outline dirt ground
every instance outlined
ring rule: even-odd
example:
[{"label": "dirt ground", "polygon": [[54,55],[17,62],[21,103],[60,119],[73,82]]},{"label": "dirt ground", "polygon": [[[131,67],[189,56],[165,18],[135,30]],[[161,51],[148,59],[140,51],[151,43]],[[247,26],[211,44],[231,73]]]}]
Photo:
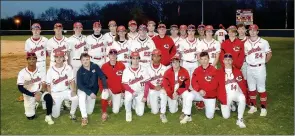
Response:
[{"label": "dirt ground", "polygon": [[1,40],[1,79],[5,79],[17,77],[19,71],[26,66],[27,62],[26,61],[26,55],[24,49],[24,45],[25,41],[11,41]]}]

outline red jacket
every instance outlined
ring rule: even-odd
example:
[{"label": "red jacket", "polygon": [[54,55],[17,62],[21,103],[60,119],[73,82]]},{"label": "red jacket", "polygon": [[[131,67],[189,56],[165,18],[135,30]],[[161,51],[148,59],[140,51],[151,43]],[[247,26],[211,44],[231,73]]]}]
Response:
[{"label": "red jacket", "polygon": [[242,43],[238,38],[234,38],[236,39],[232,42],[231,43],[230,39],[225,40],[221,45],[221,51],[219,59],[221,63],[222,67],[224,67],[223,58],[224,60],[224,55],[225,53],[229,53],[232,54],[233,58],[233,64],[236,68],[241,69],[242,66],[245,58],[244,47],[243,41]]},{"label": "red jacket", "polygon": [[[220,69],[219,69],[217,73],[216,78],[218,82],[218,86],[217,93],[218,91],[218,96],[217,96],[219,100],[222,103],[220,104],[226,105],[227,103],[227,96],[225,86],[225,70],[226,69],[222,68]],[[233,67],[232,71],[233,71],[234,78],[238,84],[240,88],[245,96],[247,95],[247,91],[246,82],[243,77],[242,72],[238,69]]]},{"label": "red jacket", "polygon": [[123,70],[125,69],[125,65],[121,62],[117,61],[117,62],[114,67],[111,64],[110,66],[110,62],[107,62],[101,66],[103,67],[101,68],[103,72],[107,78],[107,83],[109,88],[112,92],[113,94],[117,94],[123,92],[125,90],[121,82],[122,82],[122,78]]},{"label": "red jacket", "polygon": [[217,71],[216,68],[210,65],[205,69],[201,66],[200,66],[194,70],[192,77],[192,79],[191,83],[194,90],[198,92],[201,90],[204,90],[206,93],[204,97],[205,98],[216,98],[217,94],[217,81],[215,77]]},{"label": "red jacket", "polygon": [[[172,99],[173,99],[173,96],[175,84],[175,74],[173,68],[171,67],[164,73],[163,80],[163,86],[168,96]],[[178,95],[181,95],[184,91],[188,90],[188,89],[190,85],[190,77],[188,72],[185,68],[181,67],[178,73],[177,82],[179,83],[179,87],[177,91],[176,91]]]},{"label": "red jacket", "polygon": [[171,58],[175,55],[176,51],[176,47],[174,42],[173,41],[169,36],[165,35],[165,37],[164,38],[160,38],[160,36],[158,35],[152,38],[152,39],[154,42],[157,49],[161,50],[162,55],[161,59],[161,63],[166,66],[168,66],[170,63]]}]

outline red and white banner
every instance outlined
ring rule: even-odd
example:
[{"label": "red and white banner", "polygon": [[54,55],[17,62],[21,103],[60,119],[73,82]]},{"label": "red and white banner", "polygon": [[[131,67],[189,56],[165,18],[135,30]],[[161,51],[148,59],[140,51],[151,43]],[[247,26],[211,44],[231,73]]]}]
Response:
[{"label": "red and white banner", "polygon": [[244,23],[245,25],[249,25],[253,24],[253,14],[252,9],[237,9],[236,14],[236,24]]}]

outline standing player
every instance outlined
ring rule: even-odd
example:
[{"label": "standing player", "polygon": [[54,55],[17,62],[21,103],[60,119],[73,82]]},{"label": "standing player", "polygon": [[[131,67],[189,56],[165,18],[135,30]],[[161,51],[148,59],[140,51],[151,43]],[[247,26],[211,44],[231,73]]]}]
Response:
[{"label": "standing player", "polygon": [[[122,80],[122,84],[123,84],[126,91],[125,92],[125,101],[126,119],[127,123],[132,121],[132,113],[131,109],[132,105],[132,101],[135,102],[135,108],[136,114],[141,117],[144,113],[145,104],[147,96],[148,95],[144,95],[144,92],[148,92],[147,90],[149,86],[148,85],[148,84],[149,76],[146,68],[139,65],[140,56],[138,52],[132,52],[130,56],[131,62],[131,66],[127,68],[123,71]],[[132,100],[135,99],[135,101]]]},{"label": "standing player", "polygon": [[[177,112],[178,108],[177,100],[179,96],[180,97],[185,101],[189,94],[190,79],[188,71],[184,68],[180,66],[181,59],[179,54],[176,54],[173,58],[172,56],[171,63],[172,67],[165,71],[163,78],[163,87],[165,90],[168,97],[168,104],[170,112],[173,113]],[[187,104],[186,106],[184,102],[182,108],[182,112],[187,108]],[[165,105],[161,105],[161,107],[166,107],[167,102]],[[181,120],[183,117],[183,115],[181,115]]]},{"label": "standing player", "polygon": [[183,39],[187,38],[187,26],[185,25],[181,25],[179,29],[180,34],[180,38]]},{"label": "standing player", "polygon": [[245,43],[245,47],[246,61],[248,65],[247,68],[247,79],[249,91],[250,101],[251,104],[250,109],[247,113],[252,114],[257,111],[256,105],[256,101],[257,91],[258,91],[260,97],[261,111],[260,116],[266,116],[267,114],[266,105],[267,107],[267,95],[265,87],[266,77],[266,66],[265,64],[269,62],[272,56],[272,52],[269,43],[264,39],[258,36],[259,31],[258,30],[258,26],[255,24],[249,26],[249,32],[250,36],[248,40]]},{"label": "standing player", "polygon": [[77,72],[81,65],[80,57],[82,53],[86,51],[87,47],[86,46],[86,36],[84,35],[82,35],[83,25],[79,22],[75,22],[73,26],[74,28],[74,35],[70,37],[69,37],[67,42],[69,47],[70,55],[70,65],[71,65],[73,69],[74,77],[76,77]]},{"label": "standing player", "polygon": [[221,43],[224,41],[225,41],[225,36],[228,35],[226,31],[223,29],[225,29],[223,25],[221,24],[220,23],[219,28],[215,33],[215,36],[217,40]]},{"label": "standing player", "polygon": [[105,46],[111,46],[114,40],[116,35],[117,25],[115,21],[114,20],[110,20],[112,21],[109,21],[108,25],[110,32],[104,34],[103,37]]},{"label": "standing player", "polygon": [[154,31],[155,29],[156,22],[155,24],[155,22],[151,20],[152,21],[148,21],[147,26],[148,31],[148,35],[151,39],[152,38],[158,35],[159,34]]},{"label": "standing player", "polygon": [[197,52],[199,53],[204,52],[208,52],[210,60],[209,58],[209,64],[215,67],[216,67],[219,59],[220,49],[220,42],[219,42],[212,38],[213,32],[213,27],[211,25],[207,25],[205,28],[205,39],[204,39],[200,42],[198,44]]},{"label": "standing player", "polygon": [[91,35],[87,36],[86,41],[87,46],[88,50],[88,53],[91,57],[91,61],[96,64],[100,67],[105,63],[105,61],[106,53],[105,55],[106,47],[103,42],[104,42],[104,40],[102,34],[100,33],[101,31],[101,26],[100,22],[95,22],[93,23],[93,27],[94,33]]},{"label": "standing player", "polygon": [[246,104],[246,100],[245,96],[247,92],[246,83],[244,79],[243,78],[242,73],[239,69],[234,67],[233,64],[233,57],[230,53],[226,53],[222,58],[223,58],[224,67],[219,70],[217,76],[216,74],[216,78],[218,83],[218,98],[221,104],[221,111],[224,118],[227,119],[230,117],[230,104],[234,101],[238,103],[238,119],[236,123],[240,128],[245,128],[246,126],[243,120],[243,116]]},{"label": "standing player", "polygon": [[178,26],[174,24],[175,25],[171,25],[170,28],[170,30],[171,36],[170,36],[174,42],[174,43],[176,47],[177,52],[179,53],[179,45],[180,41],[184,40],[181,38],[180,37],[178,34],[179,32]]},{"label": "standing player", "polygon": [[46,78],[47,88],[48,91],[52,96],[54,103],[53,107],[52,108],[52,116],[57,119],[60,115],[60,111],[62,103],[65,100],[70,100],[71,102],[70,117],[71,120],[76,120],[76,118],[75,113],[78,106],[79,101],[78,97],[76,93],[75,83],[75,79],[72,67],[64,63],[65,59],[65,52],[61,51],[57,52],[55,52],[55,65],[51,67],[48,69]]},{"label": "standing player", "polygon": [[45,83],[45,73],[41,72],[36,66],[37,59],[37,55],[34,53],[27,53],[27,58],[28,66],[20,71],[18,75],[17,83],[19,91],[23,94],[24,98],[25,116],[26,114],[27,119],[31,120],[35,118],[36,116],[36,109],[35,104],[36,106],[36,101],[45,101],[46,105],[46,110],[47,112],[45,117],[45,121],[50,125],[54,124],[54,122],[51,117],[52,111],[53,100],[51,95],[47,92],[43,92],[45,89],[45,85],[42,84]]},{"label": "standing player", "polygon": [[139,34],[137,32],[137,24],[135,20],[130,20],[128,24],[128,27],[130,31],[127,35],[128,35],[129,40],[136,40],[139,36]]},{"label": "standing player", "polygon": [[108,101],[109,97],[111,97],[112,105],[112,109],[113,113],[117,114],[119,112],[121,105],[121,99],[123,96],[125,92],[123,85],[121,84],[122,82],[122,78],[123,70],[125,69],[125,65],[122,62],[118,61],[117,60],[117,54],[118,54],[117,50],[113,49],[111,49],[108,54],[109,58],[110,61],[109,61],[104,64],[103,63],[102,70],[103,72],[107,78],[107,84],[110,90],[110,92],[103,91],[102,93],[104,93],[101,95],[108,96],[103,99],[101,99],[102,113],[102,121],[106,121],[108,117],[107,111]]},{"label": "standing player", "polygon": [[140,55],[140,65],[146,67],[148,67],[150,64],[151,58],[151,54],[154,49],[155,49],[155,45],[153,41],[148,37],[147,32],[147,27],[144,25],[140,25],[138,30],[139,36],[139,37],[135,39],[132,43],[131,47],[129,48],[131,52],[135,52],[135,51],[139,53]]},{"label": "standing player", "polygon": [[90,57],[87,53],[83,53],[80,58],[82,65],[79,69],[77,73],[77,82],[79,101],[79,105],[82,117],[82,121],[81,125],[85,127],[88,123],[88,120],[87,115],[88,115],[92,114],[95,104],[96,96],[99,89],[98,80],[99,78],[102,82],[103,89],[102,92],[108,92],[106,78],[104,74],[98,65],[92,62],[90,62]]},{"label": "standing player", "polygon": [[159,33],[159,35],[151,39],[154,41],[156,48],[160,50],[162,54],[161,63],[162,64],[166,66],[168,66],[170,64],[171,58],[175,55],[176,51],[176,48],[174,43],[172,39],[167,35],[166,34],[166,25],[164,24],[159,24],[157,30]]},{"label": "standing player", "polygon": [[[112,49],[116,49],[118,52],[117,56],[117,60],[122,62],[125,66],[125,67],[129,66],[129,49],[131,45],[131,43],[128,39],[127,33],[125,27],[123,26],[119,26],[117,29],[117,33],[114,41],[112,45],[113,46],[108,46],[106,52],[108,52]],[[108,58],[107,61],[109,61]]]},{"label": "standing player", "polygon": [[248,38],[246,35],[246,31],[247,31],[245,26],[242,22],[242,24],[238,24],[237,27],[238,31],[237,29],[238,35],[238,37],[244,44]]},{"label": "standing player", "polygon": [[194,100],[197,101],[203,101],[205,105],[205,114],[208,119],[212,119],[214,116],[215,111],[215,107],[217,92],[217,84],[215,77],[216,73],[216,69],[212,66],[209,63],[209,56],[207,52],[201,52],[200,55],[200,60],[201,66],[195,69],[193,75],[191,84],[193,87],[193,91],[189,92],[189,96],[187,97],[186,101],[184,101],[187,106],[185,110],[184,111],[185,117],[179,123],[184,124],[192,120],[191,117],[191,113],[192,103]]},{"label": "standing player", "polygon": [[198,26],[198,31],[199,37],[197,38],[198,42],[202,41],[205,37],[205,30],[204,32],[205,25],[202,24]]},{"label": "standing player", "polygon": [[[152,53],[152,61],[147,69],[150,76],[151,77],[150,82],[151,84],[149,85],[150,89],[148,95],[148,96],[150,100],[151,107],[151,111],[153,114],[157,114],[159,111],[160,108],[160,118],[163,123],[165,123],[168,121],[165,115],[166,111],[166,104],[164,103],[167,103],[167,95],[162,85],[163,79],[164,74],[167,68],[163,65],[160,63],[161,59],[161,51],[157,49],[154,49]],[[159,108],[158,101],[160,97],[160,106]]]}]

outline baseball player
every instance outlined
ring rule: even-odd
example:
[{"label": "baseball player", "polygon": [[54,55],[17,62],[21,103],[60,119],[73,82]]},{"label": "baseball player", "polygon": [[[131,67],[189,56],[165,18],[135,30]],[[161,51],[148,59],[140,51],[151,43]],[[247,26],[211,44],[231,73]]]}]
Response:
[{"label": "baseball player", "polygon": [[100,33],[101,31],[101,26],[100,22],[95,22],[93,23],[93,27],[94,33],[91,35],[87,36],[86,41],[87,46],[88,50],[88,53],[91,57],[91,62],[95,63],[96,64],[100,67],[105,63],[105,59],[106,53],[105,54],[106,48],[106,47],[103,42],[104,42],[104,40],[102,34]]},{"label": "baseball player", "polygon": [[96,96],[99,89],[98,80],[99,78],[102,82],[103,89],[102,92],[107,92],[109,91],[107,85],[106,78],[104,74],[98,65],[92,62],[90,62],[90,57],[87,53],[83,53],[80,58],[82,65],[79,69],[77,73],[77,82],[79,101],[79,105],[82,117],[82,121],[81,125],[85,127],[88,123],[88,120],[87,115],[88,115],[92,114],[95,104]]},{"label": "baseball player", "polygon": [[189,94],[187,98],[184,102],[187,106],[185,110],[184,111],[185,117],[179,123],[184,124],[192,120],[191,115],[192,101],[204,101],[205,107],[205,114],[208,119],[212,119],[214,116],[215,111],[215,107],[217,92],[217,83],[215,77],[216,73],[216,69],[211,65],[209,63],[209,56],[207,52],[201,52],[200,55],[200,60],[201,66],[195,69],[192,77],[192,81],[191,83],[193,87],[193,89]]},{"label": "baseball player", "polygon": [[247,68],[247,80],[249,91],[250,100],[251,106],[249,111],[247,113],[252,114],[257,111],[256,105],[256,101],[257,91],[258,91],[260,97],[261,111],[260,116],[266,116],[267,114],[266,105],[267,107],[267,95],[265,87],[266,77],[266,66],[265,64],[269,62],[272,56],[272,52],[269,43],[264,39],[258,36],[259,31],[258,30],[258,25],[254,24],[249,26],[249,32],[250,36],[248,40],[246,41],[244,45],[245,47],[246,61],[248,65]]},{"label": "baseball player", "polygon": [[143,95],[147,92],[149,86],[145,84],[149,81],[149,75],[146,68],[140,65],[139,66],[140,56],[138,52],[132,52],[130,56],[131,62],[131,66],[127,68],[123,71],[122,80],[122,84],[123,84],[126,91],[125,92],[125,101],[126,119],[127,123],[132,121],[132,114],[131,110],[132,104],[133,99],[135,99],[135,108],[136,114],[141,117],[144,113],[145,104],[147,97],[147,95]]},{"label": "baseball player", "polygon": [[70,55],[70,65],[71,65],[73,69],[74,77],[76,77],[77,72],[81,65],[80,57],[82,53],[84,53],[87,49],[86,40],[86,36],[84,35],[82,35],[83,25],[79,22],[75,22],[73,26],[74,28],[74,35],[73,35],[70,37],[69,37],[67,42],[69,47]]},{"label": "baseball player", "polygon": [[218,84],[218,98],[221,104],[221,111],[224,118],[227,119],[230,117],[230,105],[233,101],[238,102],[238,119],[236,123],[240,128],[245,128],[246,126],[243,120],[243,116],[246,104],[246,100],[245,96],[247,93],[247,89],[245,80],[243,78],[242,73],[239,69],[234,67],[233,64],[233,57],[230,53],[226,53],[222,58],[223,58],[224,67],[221,68],[218,72],[216,76],[216,77]]},{"label": "baseball player", "polygon": [[167,32],[166,25],[164,24],[159,24],[157,30],[159,33],[159,35],[151,39],[154,41],[154,42],[157,49],[161,50],[162,56],[161,60],[161,64],[168,66],[170,64],[171,58],[175,55],[176,51],[176,49],[175,45],[173,41],[170,37],[171,36],[166,35],[166,30]]},{"label": "baseball player", "polygon": [[122,82],[122,78],[123,70],[125,69],[125,65],[122,62],[118,61],[117,60],[117,54],[118,54],[117,50],[113,49],[111,49],[108,54],[109,58],[110,61],[109,61],[104,64],[103,63],[102,70],[103,72],[107,78],[107,84],[110,90],[110,92],[104,91],[101,92],[106,94],[101,94],[107,96],[109,96],[104,99],[101,99],[102,113],[102,121],[106,121],[108,117],[107,110],[108,103],[108,99],[111,98],[112,104],[112,112],[116,114],[119,112],[121,106],[121,100],[124,95],[125,91],[123,85],[121,84]]},{"label": "baseball player", "polygon": [[[170,68],[164,73],[163,80],[163,86],[165,90],[168,97],[168,102],[169,110],[172,114],[173,113],[177,112],[178,108],[178,104],[177,101],[178,97],[181,97],[185,102],[189,93],[188,88],[189,90],[190,83],[190,79],[188,71],[184,68],[180,66],[180,60],[181,62],[180,54],[175,54],[175,56],[171,58],[171,68]],[[185,103],[183,103],[182,111],[183,113],[185,108],[186,110],[186,106]],[[161,107],[166,107],[166,105],[161,105]],[[182,118],[184,117],[182,114],[180,118]]]},{"label": "baseball player", "polygon": [[204,31],[205,25],[202,24],[198,26],[198,31],[199,37],[197,38],[198,42],[202,41],[205,37],[205,29]]},{"label": "baseball player", "polygon": [[155,28],[156,24],[155,22],[151,20],[152,21],[148,21],[147,26],[148,31],[148,35],[151,39],[152,38],[158,35],[159,34],[155,32]]},{"label": "baseball player", "polygon": [[139,36],[139,37],[132,41],[132,44],[130,48],[129,48],[131,52],[135,52],[135,51],[139,53],[140,55],[140,65],[146,67],[150,66],[151,56],[152,51],[156,48],[154,43],[153,40],[150,39],[147,34],[147,28],[144,24],[140,25],[138,30]]},{"label": "baseball player", "polygon": [[114,40],[116,35],[117,25],[115,21],[114,20],[110,20],[112,21],[109,21],[108,25],[110,32],[105,33],[103,36],[105,46],[111,46]]},{"label": "baseball player", "polygon": [[228,35],[226,31],[223,29],[225,29],[223,25],[221,23],[219,26],[219,29],[216,31],[214,36],[215,36],[217,40],[221,43],[224,41],[225,41],[225,36]]},{"label": "baseball player", "polygon": [[76,120],[76,118],[75,113],[78,106],[79,101],[78,97],[76,93],[75,83],[75,79],[72,67],[71,66],[64,63],[65,59],[65,52],[61,51],[57,51],[59,52],[55,52],[55,65],[53,66],[48,69],[46,78],[47,88],[48,91],[52,96],[54,103],[53,107],[52,108],[52,116],[57,119],[60,115],[60,111],[62,103],[65,100],[70,100],[71,102],[70,117],[71,120]]},{"label": "baseball player", "polygon": [[180,38],[184,39],[187,38],[187,26],[186,25],[182,25],[179,27],[180,37]]},{"label": "baseball player", "polygon": [[[130,66],[129,65],[129,54],[130,50],[129,49],[132,43],[131,42],[128,38],[126,32],[126,28],[123,26],[119,26],[117,29],[117,33],[115,39],[115,40],[111,46],[108,46],[106,52],[109,52],[111,48],[112,49],[116,49],[118,52],[117,56],[117,60],[122,62],[125,66],[126,67]],[[107,61],[109,61],[108,58]]]},{"label": "baseball player", "polygon": [[178,34],[179,32],[178,26],[174,24],[175,25],[171,25],[170,28],[170,30],[171,36],[170,36],[174,42],[176,47],[177,52],[179,53],[179,45],[180,41],[184,40],[181,38],[180,37]]},{"label": "baseball player", "polygon": [[66,53],[67,55],[65,57],[66,63],[69,64],[67,63],[68,59],[68,46],[67,42],[68,38],[62,35],[63,27],[64,26],[60,23],[56,23],[54,26],[54,28],[55,36],[54,36],[48,40],[47,44],[47,48],[46,48],[48,53],[50,57],[50,66],[51,68],[54,64],[55,66],[55,60],[54,56],[55,52],[62,51]]},{"label": "baseball player", "polygon": [[54,124],[54,122],[51,117],[52,111],[53,100],[51,95],[47,92],[43,92],[44,89],[45,91],[45,84],[44,86],[45,80],[45,73],[40,71],[36,66],[37,61],[37,57],[36,53],[27,53],[27,60],[28,64],[26,68],[24,68],[19,72],[17,80],[17,83],[19,91],[23,94],[24,100],[25,116],[26,114],[27,119],[32,120],[36,117],[36,101],[44,101],[46,104],[46,110],[47,112],[45,117],[45,121],[50,125]]},{"label": "baseball player", "polygon": [[[154,49],[152,53],[152,61],[147,69],[150,76],[151,77],[149,86],[150,88],[148,95],[148,96],[150,100],[151,107],[151,111],[153,114],[157,114],[159,111],[160,108],[160,118],[163,123],[165,123],[168,121],[165,115],[166,111],[167,95],[162,85],[163,79],[164,74],[167,68],[167,67],[161,64],[161,51],[158,49]],[[159,108],[158,101],[160,98],[160,106]]]},{"label": "baseball player", "polygon": [[128,27],[130,31],[127,35],[128,35],[129,40],[136,40],[139,36],[139,35],[137,31],[137,24],[135,20],[130,20],[128,24]]},{"label": "baseball player", "polygon": [[212,36],[213,32],[213,27],[211,25],[207,25],[205,28],[205,39],[198,43],[197,53],[204,52],[208,52],[209,56],[209,62],[212,66],[216,67],[217,64],[219,59],[220,49],[220,42],[215,40]]}]

